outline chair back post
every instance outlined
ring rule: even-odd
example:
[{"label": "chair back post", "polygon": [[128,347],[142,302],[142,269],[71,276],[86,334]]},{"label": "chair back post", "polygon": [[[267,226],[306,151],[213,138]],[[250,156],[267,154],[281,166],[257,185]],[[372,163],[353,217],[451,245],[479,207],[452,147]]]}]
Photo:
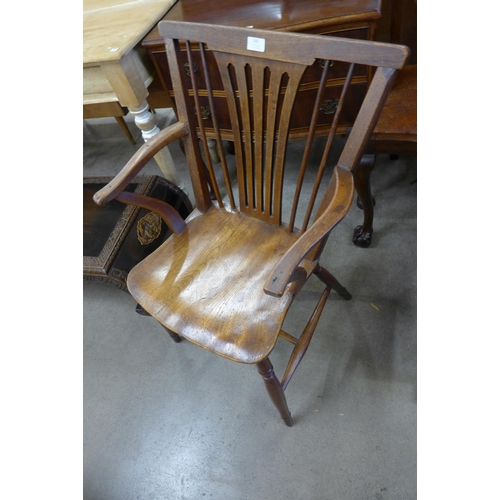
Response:
[{"label": "chair back post", "polygon": [[354,171],[358,168],[360,160],[363,154],[381,113],[386,99],[397,73],[396,69],[388,68],[378,67],[376,71],[355,123],[352,128],[338,163],[338,165]]},{"label": "chair back post", "polygon": [[166,38],[165,43],[172,82],[176,95],[176,104],[178,117],[180,121],[187,121],[190,133],[183,140],[187,157],[187,161],[194,193],[196,207],[201,211],[206,211],[212,205],[206,177],[203,170],[197,167],[204,162],[203,161],[197,138],[196,127],[196,123],[193,114],[188,112],[187,105],[189,101],[188,89],[183,83],[180,71],[180,65],[178,57],[179,41],[171,38]]}]

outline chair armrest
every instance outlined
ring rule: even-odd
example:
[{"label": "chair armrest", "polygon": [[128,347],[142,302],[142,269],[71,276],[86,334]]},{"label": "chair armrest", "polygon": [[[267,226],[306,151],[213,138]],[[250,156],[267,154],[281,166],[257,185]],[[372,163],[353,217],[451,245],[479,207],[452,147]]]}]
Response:
[{"label": "chair armrest", "polygon": [[185,122],[179,122],[162,130],[151,139],[140,147],[140,148],[118,174],[105,186],[94,195],[93,199],[96,204],[102,205],[116,198],[127,186],[149,161],[164,147],[181,137],[188,135],[188,124]]},{"label": "chair armrest", "polygon": [[274,268],[264,287],[265,293],[278,297],[282,296],[288,284],[296,279],[300,272],[299,265],[312,248],[330,232],[346,215],[351,205],[354,194],[354,184],[352,174],[348,168],[337,166],[335,172],[336,190],[330,202],[322,214],[313,224],[291,247],[283,256]]},{"label": "chair armrest", "polygon": [[124,203],[134,205],[151,210],[159,215],[166,224],[174,233],[179,234],[186,226],[185,222],[178,212],[169,204],[153,198],[125,191],[124,190],[146,164],[164,147],[170,143],[188,134],[188,126],[186,122],[179,122],[162,130],[146,143],[142,145],[121,171],[105,186],[100,190],[94,194],[93,199],[96,204],[103,205],[112,200],[115,199]]}]

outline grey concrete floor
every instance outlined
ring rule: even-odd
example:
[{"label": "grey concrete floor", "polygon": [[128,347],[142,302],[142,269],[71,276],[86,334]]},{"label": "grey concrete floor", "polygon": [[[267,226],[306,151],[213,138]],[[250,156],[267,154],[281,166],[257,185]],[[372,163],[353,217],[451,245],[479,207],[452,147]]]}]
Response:
[{"label": "grey concrete floor", "polygon": [[[417,498],[417,293],[416,270],[417,210],[416,157],[401,157],[397,160],[379,156],[372,184],[376,198],[375,233],[370,249],[358,249],[351,242],[353,228],[362,221],[362,212],[354,205],[330,239],[321,260],[354,295],[349,303],[332,294],[308,351],[287,390],[288,403],[296,424],[287,429],[271,404],[256,368],[227,361],[184,341],[175,345],[153,318],[137,315],[132,296],[110,285],[87,283],[83,284],[84,358],[83,391],[84,400],[83,497],[88,500],[169,499],[265,500],[272,499],[339,500],[385,499],[408,500]],[[127,117],[139,145],[131,145],[112,119],[84,121],[84,177],[115,175],[140,145],[140,134]],[[292,334],[299,334],[322,290],[313,277],[292,306],[284,328]],[[279,376],[283,372],[291,345],[280,340],[270,357]],[[182,177],[185,189],[190,191],[184,158],[176,144],[170,150]],[[156,117],[161,128],[173,119],[170,110],[160,110]],[[151,175],[160,173],[153,162],[143,172]]]}]

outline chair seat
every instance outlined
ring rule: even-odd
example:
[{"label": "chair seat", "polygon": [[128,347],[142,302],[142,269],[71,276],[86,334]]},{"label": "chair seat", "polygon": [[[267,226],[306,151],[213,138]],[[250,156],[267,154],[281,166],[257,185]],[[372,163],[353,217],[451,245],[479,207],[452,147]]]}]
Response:
[{"label": "chair seat", "polygon": [[289,233],[284,229],[243,214],[213,207],[203,213],[196,210],[187,220],[188,225],[181,234],[172,236],[158,249],[141,262],[130,272],[127,283],[130,293],[141,306],[167,328],[196,344],[221,356],[243,363],[256,363],[266,358],[273,348],[281,329],[284,317],[293,299],[292,293],[288,291],[279,299],[264,293],[264,285],[272,269],[286,251],[297,239],[298,235]]}]

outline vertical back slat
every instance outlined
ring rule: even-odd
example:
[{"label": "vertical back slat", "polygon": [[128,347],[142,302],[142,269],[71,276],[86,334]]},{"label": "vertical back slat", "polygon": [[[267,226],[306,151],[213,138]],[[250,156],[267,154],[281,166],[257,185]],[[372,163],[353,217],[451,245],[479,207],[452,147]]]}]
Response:
[{"label": "vertical back slat", "polygon": [[[230,205],[233,210],[236,208],[233,191],[226,158],[223,147],[217,113],[213,112],[212,117],[217,146],[220,153],[221,161],[226,188],[229,198]],[[204,44],[200,42],[200,52],[207,89],[210,109],[216,110],[210,76],[209,73]]]},{"label": "vertical back slat", "polygon": [[342,90],[337,107],[330,129],[327,141],[325,146],[313,189],[308,205],[302,228],[302,233],[306,230],[308,226],[319,188],[333,143],[340,118],[345,101],[352,79],[355,65],[351,64],[348,71]]},{"label": "vertical back slat", "polygon": [[260,213],[264,213],[264,198],[263,194],[264,178],[263,174],[264,170],[264,139],[265,135],[264,126],[264,105],[265,93],[264,82],[265,69],[252,72],[253,105],[254,127],[254,161],[256,188],[256,210]]},{"label": "vertical back slat", "polygon": [[289,221],[288,230],[290,232],[294,231],[295,220],[304,178],[306,170],[309,160],[316,127],[318,121],[320,105],[323,95],[325,87],[328,71],[330,61],[326,61],[323,70],[318,90],[316,96],[312,115],[300,168],[299,172]]},{"label": "vertical back slat", "polygon": [[290,119],[296,94],[306,66],[226,55],[221,53],[215,53],[227,99],[233,130],[241,131],[241,135],[235,134],[234,144],[239,184],[240,202],[240,209],[262,219],[277,225],[281,224],[281,211],[284,164]]},{"label": "vertical back slat", "polygon": [[278,131],[276,146],[274,172],[274,186],[272,212],[272,217],[277,225],[281,225],[282,207],[282,197],[285,160],[289,129],[289,125],[296,94],[305,68],[294,66],[289,72],[289,77],[282,105],[280,117],[280,125]]},{"label": "vertical back slat", "polygon": [[240,208],[248,205],[247,195],[245,187],[246,182],[243,163],[243,148],[242,144],[240,119],[236,106],[236,91],[231,74],[231,70],[234,62],[232,57],[228,54],[214,53],[218,63],[220,75],[225,91],[231,123],[233,128],[233,141],[236,159],[237,175],[238,191]]},{"label": "vertical back slat", "polygon": [[269,87],[269,91],[267,99],[266,133],[265,156],[265,193],[264,197],[267,216],[271,219],[272,215],[270,208],[272,205],[272,197],[274,184],[274,180],[273,176],[274,172],[275,133],[276,127],[276,121],[278,106],[278,101],[281,89],[280,85],[282,78],[282,74],[271,69]]},{"label": "vertical back slat", "polygon": [[[193,90],[196,111],[202,144],[205,156],[205,160],[208,165],[208,172],[213,191],[216,197],[218,203],[221,209],[223,205],[222,200],[216,179],[208,146],[202,115],[197,85],[195,77],[195,70],[190,71],[191,79],[191,83]],[[186,40],[186,48],[189,66],[190,68],[194,68],[192,56],[191,45],[190,40]]]},{"label": "vertical back slat", "polygon": [[247,204],[249,209],[255,209],[254,171],[253,164],[253,159],[252,148],[253,150],[252,139],[250,101],[249,90],[247,82],[247,68],[242,64],[236,64],[235,69],[237,88],[239,97],[238,101],[243,135],[243,143],[246,178]]},{"label": "vertical back slat", "polygon": [[187,88],[184,84],[181,74],[180,52],[180,48],[178,39],[170,38],[165,38],[165,44],[173,86],[176,90],[176,104],[179,120],[185,121],[189,124],[190,133],[183,138],[188,162],[188,166],[193,187],[193,192],[197,208],[203,211],[207,211],[212,204],[206,180],[205,173],[200,171],[199,166],[203,161],[201,155],[197,142],[195,118],[188,108],[189,97]]}]

